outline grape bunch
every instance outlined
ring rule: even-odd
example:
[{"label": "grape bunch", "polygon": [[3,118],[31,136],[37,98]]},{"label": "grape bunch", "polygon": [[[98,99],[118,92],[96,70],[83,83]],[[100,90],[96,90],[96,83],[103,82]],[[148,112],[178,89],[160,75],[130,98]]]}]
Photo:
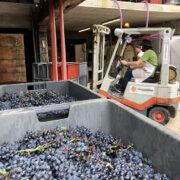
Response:
[{"label": "grape bunch", "polygon": [[35,106],[39,106],[55,104],[60,104],[62,103],[76,101],[77,99],[73,97],[69,96],[67,96],[59,95],[51,91],[47,90],[46,90],[42,92],[36,91],[32,91],[22,92],[19,94],[16,93],[10,94],[7,93],[0,97],[0,110],[14,109],[19,108],[30,107]]},{"label": "grape bunch", "polygon": [[68,129],[64,127],[56,127],[55,129],[47,130],[43,130],[36,132],[28,131],[23,138],[18,141],[11,144],[6,142],[0,146],[0,179],[5,180],[90,180],[88,179],[97,180],[137,180],[170,180],[165,174],[161,174],[155,171],[153,168],[152,162],[141,153],[134,149],[133,144],[125,144],[120,138],[116,138],[111,135],[107,135],[99,131],[94,134],[86,127],[69,127]]}]

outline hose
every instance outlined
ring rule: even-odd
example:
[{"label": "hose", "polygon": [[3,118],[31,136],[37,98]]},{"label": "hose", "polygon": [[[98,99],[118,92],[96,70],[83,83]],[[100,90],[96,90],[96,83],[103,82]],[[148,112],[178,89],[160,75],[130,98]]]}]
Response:
[{"label": "hose", "polygon": [[146,4],[147,12],[146,24],[146,28],[148,28],[149,24],[149,5],[147,0],[144,0],[141,2]]},{"label": "hose", "polygon": [[123,26],[123,20],[122,11],[119,4],[117,0],[114,0],[114,1],[117,5],[119,10],[120,16],[120,27],[122,30]]}]

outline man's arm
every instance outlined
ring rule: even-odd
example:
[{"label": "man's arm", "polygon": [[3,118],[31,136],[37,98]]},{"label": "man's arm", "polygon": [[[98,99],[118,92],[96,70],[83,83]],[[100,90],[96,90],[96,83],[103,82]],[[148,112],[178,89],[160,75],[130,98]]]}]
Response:
[{"label": "man's arm", "polygon": [[141,58],[139,58],[138,61],[130,62],[124,61],[126,60],[121,60],[121,64],[128,66],[130,66],[130,68],[138,68],[143,67],[143,62]]}]

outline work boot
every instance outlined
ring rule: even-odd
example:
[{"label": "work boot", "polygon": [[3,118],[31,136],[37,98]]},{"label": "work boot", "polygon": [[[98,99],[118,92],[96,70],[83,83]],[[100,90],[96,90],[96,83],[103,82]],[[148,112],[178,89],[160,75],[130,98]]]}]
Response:
[{"label": "work boot", "polygon": [[119,84],[116,84],[111,87],[112,90],[121,94],[123,94],[123,91],[121,89]]}]

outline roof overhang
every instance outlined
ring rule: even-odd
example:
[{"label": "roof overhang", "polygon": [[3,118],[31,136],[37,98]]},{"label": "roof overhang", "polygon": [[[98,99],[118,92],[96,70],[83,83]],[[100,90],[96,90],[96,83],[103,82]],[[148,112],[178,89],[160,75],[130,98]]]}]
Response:
[{"label": "roof overhang", "polygon": [[[76,31],[93,26],[93,24],[99,24],[119,18],[119,12],[117,7],[113,0],[87,0],[82,3],[70,11],[68,11],[65,15],[65,29],[68,31]],[[120,1],[119,3],[122,10],[123,18],[123,22],[129,22],[132,28],[133,27],[145,27],[147,11],[146,6],[144,3],[140,3],[122,2]],[[149,7],[150,15],[149,23],[152,27],[152,25],[180,19],[180,6],[170,5],[149,4]],[[114,28],[118,27],[120,26],[120,22],[116,22],[107,26]]]}]

